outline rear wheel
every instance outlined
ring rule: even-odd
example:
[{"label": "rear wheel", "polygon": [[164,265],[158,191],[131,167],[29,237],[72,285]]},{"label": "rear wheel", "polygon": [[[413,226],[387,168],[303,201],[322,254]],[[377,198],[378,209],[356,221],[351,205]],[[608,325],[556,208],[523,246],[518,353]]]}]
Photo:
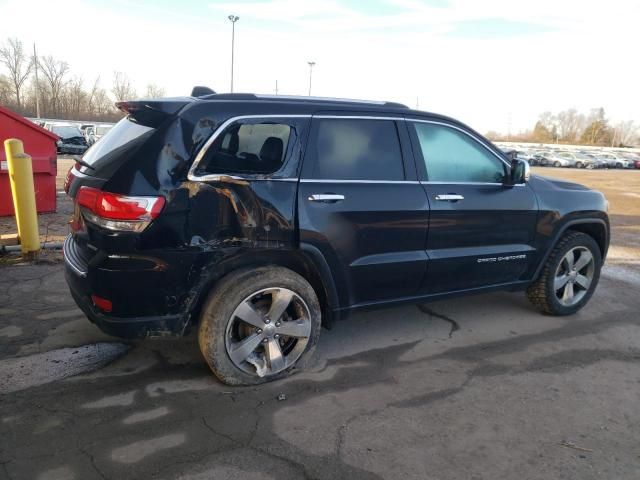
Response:
[{"label": "rear wheel", "polygon": [[209,296],[203,308],[198,336],[201,351],[206,361],[216,376],[225,383],[232,385],[252,385],[282,377],[303,366],[315,347],[320,332],[321,312],[317,297],[313,289],[305,279],[291,270],[273,266],[235,272],[223,278]]},{"label": "rear wheel", "polygon": [[619,162],[618,161],[615,165],[616,168],[623,168],[623,164]]},{"label": "rear wheel", "polygon": [[597,285],[600,274],[602,259],[599,247],[593,238],[583,233],[577,232],[568,232],[558,243],[547,260],[540,277],[528,288],[527,293],[528,298],[538,309],[547,314],[560,316],[573,314],[582,308],[590,299]]}]

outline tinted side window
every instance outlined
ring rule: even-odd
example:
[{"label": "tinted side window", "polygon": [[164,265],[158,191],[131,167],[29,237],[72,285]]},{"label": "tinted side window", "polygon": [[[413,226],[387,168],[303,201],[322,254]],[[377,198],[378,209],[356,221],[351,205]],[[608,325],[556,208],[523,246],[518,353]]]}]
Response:
[{"label": "tinted side window", "polygon": [[198,167],[199,173],[241,173],[264,174],[272,173],[280,169],[284,162],[292,130],[289,125],[274,123],[235,123],[226,128],[216,139],[210,147]]},{"label": "tinted side window", "polygon": [[429,181],[446,182],[472,182],[495,183],[502,182],[506,173],[505,164],[482,145],[468,135],[455,129],[443,125],[424,123],[413,123],[421,151],[424,160]]},{"label": "tinted side window", "polygon": [[310,177],[316,179],[361,180],[404,180],[404,170],[399,140],[395,122],[391,120],[342,119],[317,119],[309,142],[308,155],[313,167]]}]

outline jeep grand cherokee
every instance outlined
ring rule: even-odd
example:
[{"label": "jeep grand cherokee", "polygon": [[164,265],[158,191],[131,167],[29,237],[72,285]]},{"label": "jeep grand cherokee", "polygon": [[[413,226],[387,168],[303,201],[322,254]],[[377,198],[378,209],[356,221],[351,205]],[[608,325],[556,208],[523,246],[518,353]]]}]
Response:
[{"label": "jeep grand cherokee", "polygon": [[87,152],[68,174],[66,190],[76,203],[71,235],[65,241],[66,276],[74,299],[90,320],[107,333],[125,337],[182,335],[195,326],[205,361],[222,381],[231,384],[254,384],[284,376],[307,360],[318,339],[321,324],[357,309],[401,304],[499,290],[525,290],[532,303],[545,314],[568,315],[582,309],[594,292],[609,243],[608,205],[602,194],[572,183],[530,175],[526,161],[509,158],[490,141],[457,120],[392,103],[240,94],[195,95],[191,97],[117,103],[127,116]]}]

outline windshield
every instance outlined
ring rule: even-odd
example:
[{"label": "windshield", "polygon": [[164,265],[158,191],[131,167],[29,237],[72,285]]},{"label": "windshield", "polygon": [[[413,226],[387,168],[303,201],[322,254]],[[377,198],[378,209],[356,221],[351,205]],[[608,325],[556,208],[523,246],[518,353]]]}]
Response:
[{"label": "windshield", "polygon": [[99,161],[103,161],[107,162],[112,158],[129,153],[143,143],[153,130],[152,128],[137,124],[125,118],[109,129],[107,133],[97,142],[87,150],[82,159],[86,163],[92,165]]},{"label": "windshield", "polygon": [[77,136],[82,136],[82,133],[78,127],[70,126],[59,126],[53,125],[51,128],[53,133],[57,135],[62,138],[69,138]]}]

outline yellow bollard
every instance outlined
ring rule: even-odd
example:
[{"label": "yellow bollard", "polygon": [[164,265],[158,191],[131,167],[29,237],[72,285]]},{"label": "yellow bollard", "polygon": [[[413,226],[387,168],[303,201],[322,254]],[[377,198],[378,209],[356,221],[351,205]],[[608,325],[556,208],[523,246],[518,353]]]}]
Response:
[{"label": "yellow bollard", "polygon": [[37,215],[31,157],[24,153],[22,140],[14,139],[7,139],[4,143],[8,167],[17,225],[23,259],[35,259],[40,249]]}]

